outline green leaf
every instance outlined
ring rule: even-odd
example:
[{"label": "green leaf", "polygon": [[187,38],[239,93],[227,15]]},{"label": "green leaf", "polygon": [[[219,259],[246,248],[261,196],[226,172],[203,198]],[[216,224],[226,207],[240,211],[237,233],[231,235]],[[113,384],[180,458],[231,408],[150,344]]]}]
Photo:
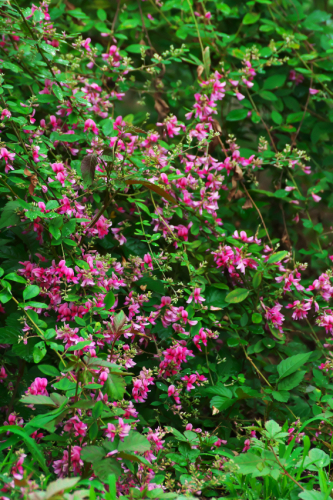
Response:
[{"label": "green leaf", "polygon": [[75,134],[60,134],[59,136],[59,140],[63,142],[69,142],[67,143],[75,142],[81,140],[81,138],[79,135]]},{"label": "green leaf", "polygon": [[117,478],[121,475],[122,471],[120,464],[116,459],[109,457],[99,461],[92,461],[93,466],[93,470],[97,477],[102,481],[106,482],[110,474],[115,474]]},{"label": "green leaf", "polygon": [[115,301],[115,297],[113,292],[112,290],[108,292],[104,299],[104,305],[105,309],[110,310],[113,305],[114,305]]},{"label": "green leaf", "polygon": [[62,90],[60,89],[58,85],[53,85],[52,89],[54,93],[58,100],[63,100],[64,97],[63,94]]},{"label": "green leaf", "polygon": [[275,124],[280,125],[283,123],[283,118],[281,114],[278,111],[274,110],[273,110],[271,114],[271,117]]},{"label": "green leaf", "polygon": [[163,296],[165,292],[165,288],[163,283],[159,280],[154,279],[150,276],[146,276],[135,282],[135,284],[139,286],[146,285],[148,291],[150,290],[159,294],[163,294]]},{"label": "green leaf", "polygon": [[92,412],[92,415],[94,419],[98,419],[102,414],[105,407],[102,401],[97,401],[94,405]]},{"label": "green leaf", "polygon": [[91,463],[95,462],[100,461],[104,458],[107,453],[106,451],[103,447],[97,446],[91,445],[93,446],[87,446],[83,448],[80,454],[80,458],[86,462],[90,462]]},{"label": "green leaf", "polygon": [[278,401],[280,402],[284,402],[284,403],[288,402],[290,395],[287,391],[273,391],[272,394],[273,398]]},{"label": "green leaf", "polygon": [[130,431],[129,436],[125,437],[123,442],[119,442],[118,451],[123,451],[128,453],[133,452],[138,452],[142,453],[149,450],[151,446],[150,443],[146,437],[139,433],[134,431]]},{"label": "green leaf", "polygon": [[269,91],[265,90],[261,90],[259,93],[260,97],[261,97],[266,100],[271,101],[277,101],[278,98],[277,98],[275,94]]},{"label": "green leaf", "polygon": [[226,118],[227,121],[239,121],[243,120],[247,117],[248,113],[248,110],[244,109],[236,109],[229,112]]},{"label": "green leaf", "polygon": [[58,478],[57,480],[50,483],[48,485],[45,492],[45,498],[48,499],[55,498],[59,498],[57,494],[58,494],[59,492],[61,497],[65,491],[72,488],[79,482],[80,478],[79,477],[75,477],[73,478],[64,478],[60,479]]},{"label": "green leaf", "polygon": [[32,298],[37,296],[40,292],[40,288],[38,286],[34,285],[29,285],[23,292],[23,296],[24,300],[28,300]]},{"label": "green leaf", "polygon": [[320,468],[323,468],[328,466],[330,462],[330,458],[329,455],[324,452],[324,451],[317,448],[314,448],[310,450],[309,455],[305,458],[304,462],[303,467],[312,471],[317,471],[319,467]]},{"label": "green leaf", "polygon": [[146,45],[137,44],[133,44],[128,46],[125,48],[126,51],[131,53],[140,54],[142,49],[148,50],[150,46]]},{"label": "green leaf", "polygon": [[244,17],[242,22],[243,22],[244,25],[248,25],[256,23],[259,19],[260,17],[260,13],[248,12]]},{"label": "green leaf", "polygon": [[248,290],[244,288],[238,288],[226,295],[225,300],[226,302],[231,303],[237,303],[241,302],[245,300],[249,294],[249,290]]},{"label": "green leaf", "polygon": [[287,75],[285,74],[276,74],[278,75],[271,76],[266,79],[265,79],[264,83],[263,88],[267,90],[276,89],[274,88],[281,87],[285,83]]},{"label": "green leaf", "polygon": [[47,351],[46,347],[44,342],[43,341],[36,344],[33,349],[33,358],[35,363],[39,363],[44,357]]},{"label": "green leaf", "polygon": [[211,399],[210,403],[210,407],[212,408],[214,407],[221,411],[226,409],[233,405],[237,400],[235,399],[229,399],[225,397],[221,396],[215,396]]},{"label": "green leaf", "polygon": [[211,63],[210,53],[210,49],[208,46],[204,49],[203,54],[203,61],[205,72],[207,77],[209,76]]},{"label": "green leaf", "polygon": [[24,430],[17,426],[12,425],[0,426],[0,434],[10,432],[21,437],[25,443],[29,451],[34,459],[37,460],[42,469],[47,477],[49,474],[49,470],[46,464],[44,456],[40,449],[35,440],[28,435]]},{"label": "green leaf", "polygon": [[5,344],[16,344],[18,341],[18,336],[22,336],[22,332],[17,328],[12,327],[8,326],[9,327],[0,328],[0,343]]},{"label": "green leaf", "polygon": [[140,207],[141,209],[142,210],[150,216],[151,216],[150,212],[148,207],[142,203],[137,201],[135,201],[136,205]]},{"label": "green leaf", "polygon": [[54,384],[53,383],[54,388],[61,390],[65,390],[66,391],[72,389],[76,387],[76,383],[66,378],[63,378],[58,382]]},{"label": "green leaf", "polygon": [[6,278],[4,279],[8,280],[26,284],[27,283],[26,279],[22,276],[20,276],[13,272],[14,273],[10,273],[4,277]]},{"label": "green leaf", "polygon": [[11,201],[6,204],[2,211],[0,221],[0,229],[4,227],[12,226],[17,224],[20,222],[20,218],[16,213],[16,209],[20,208],[20,204],[17,200],[15,201]]},{"label": "green leaf", "polygon": [[262,315],[258,313],[253,313],[251,318],[253,323],[258,324],[262,322]]},{"label": "green leaf", "polygon": [[270,256],[268,260],[267,259],[267,264],[271,264],[276,263],[281,261],[289,255],[289,252],[285,251],[280,251]]},{"label": "green leaf", "polygon": [[60,376],[60,374],[59,370],[55,367],[51,365],[39,365],[38,368],[43,374],[48,375],[54,377]]},{"label": "green leaf", "polygon": [[107,13],[102,9],[98,9],[97,12],[97,16],[100,20],[101,21],[105,21],[107,18]]},{"label": "green leaf", "polygon": [[287,358],[279,363],[277,370],[279,374],[280,379],[284,378],[290,375],[299,369],[303,365],[307,362],[313,352],[309,352],[307,353],[303,353],[292,356]]},{"label": "green leaf", "polygon": [[305,491],[300,492],[298,496],[303,500],[328,500],[329,497],[323,492],[322,492],[315,490],[305,490]]},{"label": "green leaf", "polygon": [[20,400],[23,404],[44,405],[56,407],[56,404],[50,397],[42,395],[29,395],[27,396],[23,396]]},{"label": "green leaf", "polygon": [[299,385],[302,381],[306,371],[299,371],[297,372],[292,374],[287,377],[282,379],[280,383],[279,381],[278,387],[278,391],[288,391],[293,389]]},{"label": "green leaf", "polygon": [[259,287],[261,283],[262,279],[262,273],[261,271],[257,271],[254,276],[252,282],[254,290],[255,289]]},{"label": "green leaf", "polygon": [[78,351],[91,344],[91,340],[84,340],[86,341],[81,341],[74,345],[73,345],[70,347],[68,349],[69,352]]},{"label": "green leaf", "polygon": [[227,290],[218,288],[211,286],[207,286],[209,287],[206,287],[204,295],[206,300],[205,305],[210,306],[220,307],[222,308],[226,306],[226,300]]},{"label": "green leaf", "polygon": [[108,375],[107,381],[106,381],[104,386],[106,391],[108,395],[113,400],[119,400],[123,399],[125,391],[126,385],[125,380],[121,376],[110,373]]},{"label": "green leaf", "polygon": [[301,121],[303,119],[304,113],[303,111],[299,111],[301,112],[292,113],[287,116],[287,122],[288,124],[292,123],[296,123]]},{"label": "green leaf", "polygon": [[3,68],[8,69],[14,72],[14,73],[18,73],[22,72],[22,69],[18,66],[17,65],[12,63],[8,61],[2,61],[2,67],[5,67]]},{"label": "green leaf", "polygon": [[244,475],[259,472],[260,468],[264,466],[262,458],[249,451],[248,452],[240,455],[234,458],[232,462],[236,463],[239,467],[238,473],[239,472]]}]

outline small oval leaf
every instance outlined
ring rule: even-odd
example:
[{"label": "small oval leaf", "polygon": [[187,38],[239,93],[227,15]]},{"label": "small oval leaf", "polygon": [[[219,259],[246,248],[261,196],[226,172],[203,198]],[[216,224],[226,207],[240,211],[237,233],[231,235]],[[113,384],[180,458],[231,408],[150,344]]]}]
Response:
[{"label": "small oval leaf", "polygon": [[245,300],[249,294],[249,290],[247,290],[243,288],[238,288],[226,295],[225,300],[226,302],[231,303],[237,303],[241,302]]}]

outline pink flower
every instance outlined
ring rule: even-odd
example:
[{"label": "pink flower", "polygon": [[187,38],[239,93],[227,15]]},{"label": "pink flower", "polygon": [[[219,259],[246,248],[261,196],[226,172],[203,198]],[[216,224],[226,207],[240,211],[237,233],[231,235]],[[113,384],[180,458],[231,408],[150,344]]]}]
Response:
[{"label": "pink flower", "polygon": [[4,159],[6,164],[5,171],[7,174],[10,169],[13,170],[12,164],[11,164],[15,157],[15,153],[13,153],[9,152],[6,148],[1,148],[0,151],[0,158]]},{"label": "pink flower", "polygon": [[191,303],[193,299],[195,303],[200,303],[205,301],[206,299],[200,295],[201,291],[201,288],[195,288],[194,291],[194,293],[190,295],[189,300],[188,298],[187,303]]},{"label": "pink flower", "polygon": [[176,404],[180,404],[179,391],[177,391],[175,386],[173,385],[172,385],[168,387],[168,397],[169,397],[173,396],[174,400],[175,400]]},{"label": "pink flower", "polygon": [[280,332],[283,332],[282,326],[285,319],[284,315],[280,312],[282,305],[278,303],[276,303],[273,307],[269,308],[264,305],[262,301],[261,302],[262,307],[265,311],[265,318],[269,321],[271,321],[274,327],[278,329],[279,329]]},{"label": "pink flower", "polygon": [[118,431],[120,440],[123,441],[126,436],[128,436],[131,429],[131,425],[129,424],[125,424],[122,418],[119,418],[118,421]]},{"label": "pink flower", "polygon": [[319,326],[321,326],[325,328],[326,333],[332,333],[333,331],[333,314],[332,310],[328,309],[326,309],[323,314],[319,316],[316,322],[317,322]]},{"label": "pink flower", "polygon": [[207,335],[204,328],[201,328],[198,334],[194,336],[193,341],[196,346],[200,351],[202,350],[199,344],[201,341],[203,344],[203,345],[207,346]]},{"label": "pink flower", "polygon": [[317,195],[312,192],[311,195],[313,199],[315,202],[319,202],[322,198],[321,197]]},{"label": "pink flower", "polygon": [[181,378],[183,379],[180,379],[186,382],[186,390],[189,391],[190,391],[195,388],[194,382],[195,383],[197,378],[195,374],[190,374],[192,375],[188,376],[187,375]]},{"label": "pink flower", "polygon": [[152,257],[151,258],[150,254],[145,254],[143,259],[145,264],[147,264],[148,267],[153,270]]},{"label": "pink flower", "polygon": [[110,440],[113,442],[116,435],[116,428],[114,424],[108,423],[107,426],[105,433],[105,436]]},{"label": "pink flower", "polygon": [[48,391],[47,393],[46,387],[49,381],[45,378],[41,378],[37,377],[31,385],[26,392],[27,395],[31,394],[32,395],[44,395],[48,396]]},{"label": "pink flower", "polygon": [[152,376],[150,371],[144,368],[140,373],[138,377],[133,379],[133,387],[132,394],[134,399],[138,402],[144,402],[147,398],[149,390],[148,386],[154,384],[153,380],[154,380]]},{"label": "pink flower", "polygon": [[8,378],[7,377],[7,374],[5,369],[3,365],[0,370],[0,382],[3,383],[4,379]]},{"label": "pink flower", "polygon": [[244,443],[244,446],[242,451],[243,453],[247,452],[250,448],[251,443],[250,439],[246,439]]},{"label": "pink flower", "polygon": [[166,134],[170,137],[174,137],[174,135],[178,135],[181,129],[185,132],[185,126],[177,121],[177,118],[174,114],[173,116],[167,117],[164,121],[163,123],[159,122],[158,121],[157,126],[164,126],[166,130]]},{"label": "pink flower", "polygon": [[320,92],[318,91],[320,90],[312,89],[314,88],[309,88],[309,92],[311,95],[315,95]]},{"label": "pink flower", "polygon": [[64,430],[67,432],[73,432],[75,437],[79,436],[83,437],[86,435],[87,425],[80,421],[79,416],[75,416],[68,420],[64,426]]},{"label": "pink flower", "polygon": [[[69,461],[68,450],[64,450],[62,459],[53,462],[53,466],[55,474],[60,478],[67,477],[68,473]],[[80,475],[82,468],[84,464],[82,460],[80,459],[80,455],[82,448],[78,446],[72,446],[71,451],[71,458],[70,462],[71,464],[71,468],[75,476]]]},{"label": "pink flower", "polygon": [[308,312],[311,308],[312,303],[312,299],[307,299],[309,300],[301,301],[297,300],[292,303],[287,305],[286,308],[295,310],[294,311],[291,317],[295,320],[305,319],[307,316]]},{"label": "pink flower", "polygon": [[102,58],[107,61],[110,65],[114,67],[118,67],[120,66],[120,62],[122,58],[119,53],[116,45],[112,45],[110,48],[108,53],[106,54],[102,54]]},{"label": "pink flower", "polygon": [[11,116],[11,112],[9,110],[5,109],[4,109],[1,114],[0,120],[2,121],[6,116],[6,118],[10,118]]},{"label": "pink flower", "polygon": [[64,187],[65,180],[68,174],[67,173],[63,164],[61,163],[55,163],[51,164],[52,171],[56,173],[56,178]]},{"label": "pink flower", "polygon": [[245,97],[244,95],[239,92],[236,92],[235,94],[238,100],[240,101],[244,99]]},{"label": "pink flower", "polygon": [[89,39],[88,37],[87,39],[82,41],[81,44],[82,47],[86,49],[86,50],[90,52],[91,51],[91,47],[90,49],[89,45],[91,41],[90,37]]},{"label": "pink flower", "polygon": [[99,131],[95,123],[92,119],[87,119],[85,122],[84,126],[84,130],[82,131],[86,132],[91,129],[94,134],[98,135]]}]

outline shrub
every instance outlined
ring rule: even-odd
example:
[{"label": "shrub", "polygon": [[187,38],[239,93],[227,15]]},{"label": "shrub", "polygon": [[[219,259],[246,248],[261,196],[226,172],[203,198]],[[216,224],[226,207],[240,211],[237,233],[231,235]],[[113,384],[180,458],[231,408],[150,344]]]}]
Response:
[{"label": "shrub", "polygon": [[214,498],[327,500],[333,487],[331,476],[333,386],[331,382],[333,314],[329,304],[333,295],[331,262],[332,154],[332,26],[330,13],[315,9],[310,2],[261,0],[251,2],[135,1],[106,3],[97,1],[31,4],[1,2],[0,83],[1,124],[0,313],[2,425],[0,431],[2,498],[57,499]]}]

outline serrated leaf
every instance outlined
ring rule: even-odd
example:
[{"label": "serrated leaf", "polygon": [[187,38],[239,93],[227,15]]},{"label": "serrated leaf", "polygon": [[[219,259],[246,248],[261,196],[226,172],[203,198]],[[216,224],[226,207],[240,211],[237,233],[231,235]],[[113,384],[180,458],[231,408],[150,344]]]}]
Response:
[{"label": "serrated leaf", "polygon": [[106,482],[110,474],[115,474],[118,478],[122,472],[120,464],[116,459],[108,457],[102,460],[93,462],[93,470],[97,477],[102,481]]},{"label": "serrated leaf", "polygon": [[306,363],[311,356],[312,352],[303,353],[291,356],[280,362],[278,366],[277,365],[277,370],[279,374],[280,379],[284,378],[290,375],[299,369],[302,365]]},{"label": "serrated leaf", "polygon": [[306,371],[299,371],[297,372],[292,374],[287,377],[282,379],[280,383],[279,381],[278,387],[278,391],[288,391],[293,389],[299,385],[302,381]]},{"label": "serrated leaf", "polygon": [[117,375],[110,373],[108,375],[107,381],[106,381],[104,386],[107,393],[110,398],[117,401],[123,399],[125,391],[126,385],[125,381],[122,376]]},{"label": "serrated leaf", "polygon": [[22,334],[20,330],[14,327],[7,326],[9,327],[0,328],[0,343],[5,344],[16,344],[18,341],[18,337]]},{"label": "serrated leaf", "polygon": [[95,462],[100,461],[104,458],[107,452],[104,448],[100,446],[96,446],[92,445],[93,446],[87,446],[83,448],[80,454],[80,458],[85,461],[91,463]]},{"label": "serrated leaf", "polygon": [[289,392],[285,391],[273,391],[272,394],[273,398],[277,401],[287,403],[290,396]]},{"label": "serrated leaf", "polygon": [[123,451],[127,453],[133,452],[137,452],[142,453],[149,450],[151,446],[147,438],[138,432],[130,431],[129,436],[125,437],[123,442],[119,442],[118,451]]}]

